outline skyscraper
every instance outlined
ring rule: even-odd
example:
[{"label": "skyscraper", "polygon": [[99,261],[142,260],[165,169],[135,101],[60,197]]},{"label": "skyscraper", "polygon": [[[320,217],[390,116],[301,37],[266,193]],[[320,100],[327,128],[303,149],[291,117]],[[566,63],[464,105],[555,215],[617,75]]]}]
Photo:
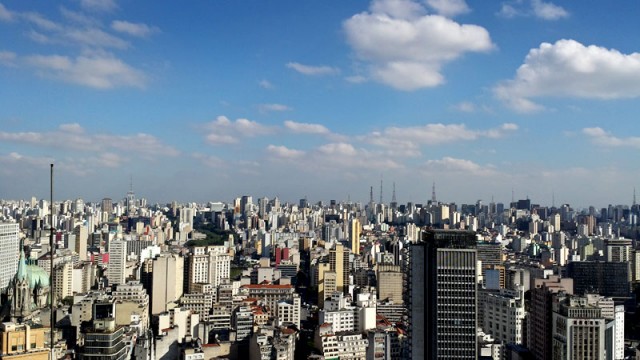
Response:
[{"label": "skyscraper", "polygon": [[360,244],[361,226],[360,222],[357,218],[353,218],[350,222],[350,231],[351,249],[352,253],[356,254],[356,255],[360,254]]},{"label": "skyscraper", "polygon": [[109,245],[109,261],[107,269],[107,276],[109,285],[117,284],[121,284],[125,283],[126,259],[127,254],[126,249],[126,241],[117,239],[112,241]]},{"label": "skyscraper", "polygon": [[528,348],[532,350],[535,358],[541,360],[552,359],[552,340],[550,336],[552,332],[552,295],[563,291],[569,294],[573,294],[573,279],[569,278],[561,278],[555,275],[545,279],[535,279],[534,283],[534,287],[531,291],[530,326],[530,330],[528,342]]},{"label": "skyscraper", "polygon": [[411,359],[477,359],[476,339],[477,319],[477,282],[478,276],[476,263],[477,259],[476,241],[475,232],[448,230],[428,230],[423,235],[423,241],[410,245],[409,252],[407,302],[410,316],[409,335]]},{"label": "skyscraper", "polygon": [[329,254],[330,270],[335,272],[337,276],[337,291],[347,292],[349,284],[349,274],[350,270],[349,263],[349,250],[345,248],[342,244],[335,244],[334,248],[331,249]]},{"label": "skyscraper", "polygon": [[0,259],[5,259],[0,264],[0,291],[4,291],[15,274],[16,274],[18,265],[19,243],[19,225],[16,223],[0,223]]}]

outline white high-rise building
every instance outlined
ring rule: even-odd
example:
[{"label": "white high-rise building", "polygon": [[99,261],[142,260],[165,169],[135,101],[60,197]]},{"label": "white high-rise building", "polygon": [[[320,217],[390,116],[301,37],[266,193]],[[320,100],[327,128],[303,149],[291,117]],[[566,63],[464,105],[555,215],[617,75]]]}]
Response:
[{"label": "white high-rise building", "polygon": [[483,322],[483,329],[485,333],[491,334],[496,341],[514,344],[523,344],[523,322],[525,317],[524,298],[524,288],[518,285],[516,290],[500,289],[500,293],[494,293],[488,294],[484,306],[483,319],[479,319]]},{"label": "white high-rise building", "polygon": [[553,341],[552,348],[553,359],[582,359],[589,360],[624,359],[624,310],[622,306],[615,306],[613,300],[597,295],[589,294],[585,296],[573,296],[559,293],[553,304],[552,327],[552,337]]},{"label": "white high-rise building", "polygon": [[126,241],[115,239],[110,242],[109,247],[109,261],[107,269],[107,277],[110,285],[115,284],[125,284],[126,256]]},{"label": "white high-rise building", "polygon": [[4,292],[12,278],[16,274],[17,270],[19,254],[19,225],[16,223],[0,223],[0,259],[4,259],[0,263],[0,292]]}]

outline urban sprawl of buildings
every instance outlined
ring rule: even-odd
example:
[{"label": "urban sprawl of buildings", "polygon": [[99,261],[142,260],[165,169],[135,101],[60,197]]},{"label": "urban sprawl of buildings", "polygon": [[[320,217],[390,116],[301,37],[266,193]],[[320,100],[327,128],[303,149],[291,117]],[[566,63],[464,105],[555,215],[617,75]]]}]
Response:
[{"label": "urban sprawl of buildings", "polygon": [[372,190],[370,202],[283,203],[278,199],[240,197],[230,202],[151,204],[129,192],[124,199],[94,201],[0,200],[0,286],[2,290],[0,359],[305,359],[639,359],[640,317],[637,305],[640,264],[638,204],[579,209],[534,204],[528,199],[502,203],[455,204],[439,202],[434,195],[425,203],[396,203],[374,202]]}]

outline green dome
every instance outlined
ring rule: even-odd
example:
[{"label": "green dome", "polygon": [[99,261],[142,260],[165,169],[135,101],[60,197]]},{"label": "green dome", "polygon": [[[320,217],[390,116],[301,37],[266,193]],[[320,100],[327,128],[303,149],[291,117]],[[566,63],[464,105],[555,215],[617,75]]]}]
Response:
[{"label": "green dome", "polygon": [[34,289],[39,282],[42,287],[49,287],[50,283],[49,280],[49,276],[45,270],[40,267],[36,265],[31,264],[27,266],[27,272],[29,281],[29,285],[30,289]]}]

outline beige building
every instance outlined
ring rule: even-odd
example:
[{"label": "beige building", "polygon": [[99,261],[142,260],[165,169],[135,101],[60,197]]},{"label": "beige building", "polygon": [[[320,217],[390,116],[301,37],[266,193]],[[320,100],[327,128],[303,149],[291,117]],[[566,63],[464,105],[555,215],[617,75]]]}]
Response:
[{"label": "beige building", "polygon": [[124,284],[117,285],[116,289],[112,294],[115,301],[116,315],[115,320],[117,325],[128,326],[135,322],[135,319],[139,319],[141,329],[147,329],[149,325],[149,297],[141,283],[131,281]]},{"label": "beige building", "polygon": [[58,302],[62,301],[64,298],[68,297],[73,296],[73,263],[69,262],[65,262],[56,266],[54,269],[53,282],[54,280],[54,291],[55,301]]},{"label": "beige building", "polygon": [[403,275],[400,270],[400,266],[394,265],[379,265],[377,271],[377,289],[378,299],[383,300],[390,300],[397,304],[403,304]]},{"label": "beige building", "polygon": [[344,248],[342,244],[337,244],[330,250],[329,257],[329,262],[331,270],[337,274],[337,290],[344,292],[348,291],[350,269],[349,264],[349,249]]},{"label": "beige building", "polygon": [[48,360],[50,351],[45,346],[45,340],[49,333],[49,328],[31,326],[24,324],[19,325],[11,322],[5,322],[0,325],[0,360],[13,359]]},{"label": "beige building", "polygon": [[149,294],[151,307],[151,314],[156,315],[164,312],[168,310],[167,305],[173,302],[177,302],[183,294],[184,264],[184,257],[178,254],[168,253],[162,253],[154,259],[148,259],[144,261],[141,278]]}]

